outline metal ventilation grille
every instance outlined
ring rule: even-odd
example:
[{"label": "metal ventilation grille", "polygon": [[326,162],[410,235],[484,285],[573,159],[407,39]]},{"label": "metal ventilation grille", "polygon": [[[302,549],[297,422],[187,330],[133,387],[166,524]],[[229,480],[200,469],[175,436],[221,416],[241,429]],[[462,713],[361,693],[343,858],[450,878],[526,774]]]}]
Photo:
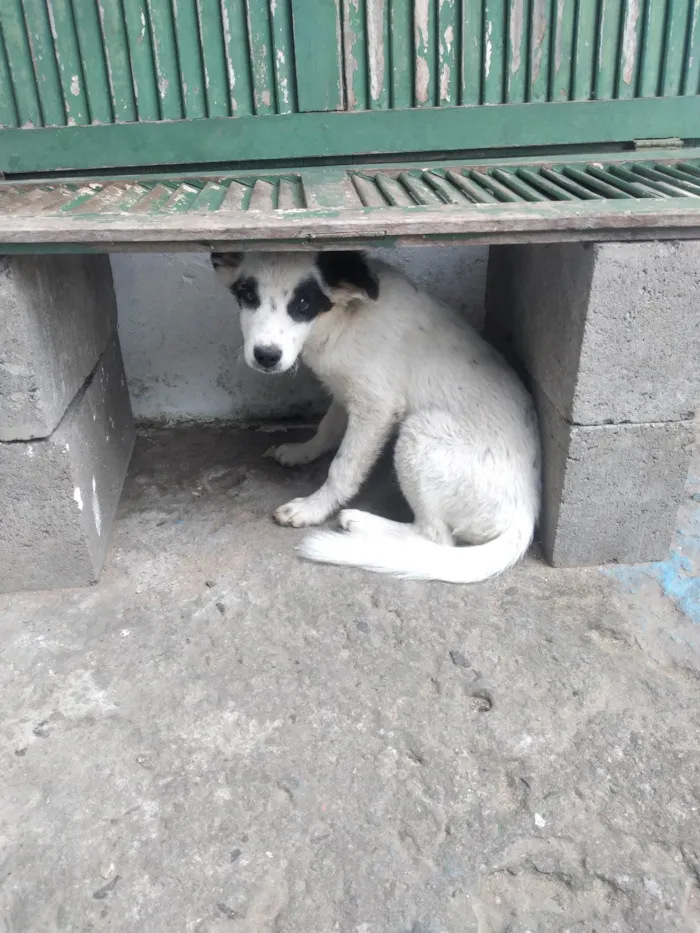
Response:
[{"label": "metal ventilation grille", "polygon": [[354,173],[352,180],[364,206],[369,208],[410,207],[420,205],[426,207],[483,205],[505,203],[542,202],[567,202],[683,198],[700,198],[700,168],[697,163],[679,162],[675,164],[630,162],[617,164],[592,163],[579,165],[500,167],[391,173]]}]

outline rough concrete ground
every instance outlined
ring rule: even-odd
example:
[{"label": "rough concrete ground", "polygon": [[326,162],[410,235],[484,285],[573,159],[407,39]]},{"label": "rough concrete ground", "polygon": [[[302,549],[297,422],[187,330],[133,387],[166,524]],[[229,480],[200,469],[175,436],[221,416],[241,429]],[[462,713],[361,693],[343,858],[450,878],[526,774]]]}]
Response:
[{"label": "rough concrete ground", "polygon": [[536,556],[495,582],[471,587],[411,583],[299,562],[293,548],[302,533],[275,527],[268,517],[273,507],[314,487],[325,465],[288,472],[260,454],[278,438],[269,433],[201,430],[151,432],[139,440],[103,581],[94,588],[0,597],[2,751],[0,779],[0,928],[7,933],[115,931],[130,933],[654,933],[700,931],[700,479],[693,480],[680,519],[681,532],[671,561],[639,570],[550,570]]}]

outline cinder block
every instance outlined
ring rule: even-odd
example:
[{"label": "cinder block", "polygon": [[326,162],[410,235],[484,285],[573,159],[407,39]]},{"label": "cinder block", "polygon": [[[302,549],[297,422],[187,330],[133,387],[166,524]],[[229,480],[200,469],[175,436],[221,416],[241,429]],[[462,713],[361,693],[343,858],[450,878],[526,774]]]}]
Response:
[{"label": "cinder block", "polygon": [[116,327],[116,306],[109,257],[101,255],[30,255],[26,256],[0,257],[0,440],[25,440],[48,436],[58,424],[72,400],[98,361]]},{"label": "cinder block", "polygon": [[535,395],[542,439],[544,467],[543,490],[543,511],[540,523],[540,535],[545,556],[555,566],[565,567],[600,564],[614,561],[632,563],[666,559],[689,466],[695,430],[693,421],[583,426],[568,423],[540,390]]},{"label": "cinder block", "polygon": [[27,442],[0,442],[0,500],[2,507],[0,526],[0,592],[29,589],[84,585],[97,580],[107,546],[110,530],[133,447],[135,432],[118,340],[114,337],[110,342],[93,374],[71,404],[56,430],[46,439]]},{"label": "cinder block", "polygon": [[691,417],[700,401],[700,241],[679,242],[527,245],[491,248],[488,273],[486,335],[520,360],[565,419],[575,424],[674,421]]}]

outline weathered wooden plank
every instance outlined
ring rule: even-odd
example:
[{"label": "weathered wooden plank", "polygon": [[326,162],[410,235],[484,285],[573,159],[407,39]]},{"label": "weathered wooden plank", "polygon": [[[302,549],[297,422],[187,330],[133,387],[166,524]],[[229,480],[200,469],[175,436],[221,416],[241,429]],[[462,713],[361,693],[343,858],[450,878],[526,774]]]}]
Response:
[{"label": "weathered wooden plank", "polygon": [[565,175],[583,187],[587,187],[609,199],[628,199],[628,194],[612,184],[594,177],[589,166],[587,171],[571,166],[565,166],[561,169]]},{"label": "weathered wooden plank", "polygon": [[189,210],[201,192],[201,188],[184,183],[178,186],[167,201],[158,210],[170,212],[180,212]]},{"label": "weathered wooden plank", "polygon": [[[369,71],[366,20],[366,0],[343,0],[343,58],[346,104],[347,110],[361,110],[369,108],[368,76]],[[408,51],[404,62],[408,64]]]},{"label": "weathered wooden plank", "polygon": [[638,94],[643,97],[657,97],[660,92],[664,44],[666,31],[666,10],[668,0],[646,0],[644,16],[643,39],[639,69],[638,88]]},{"label": "weathered wooden plank", "polygon": [[512,191],[500,182],[487,173],[472,169],[469,173],[471,180],[475,182],[481,187],[485,189],[495,196],[499,201],[512,203],[520,201],[520,198]]},{"label": "weathered wooden plank", "polygon": [[83,74],[91,121],[94,124],[110,123],[114,117],[104,45],[102,39],[98,9],[94,0],[80,4],[80,14],[74,17],[82,64]]},{"label": "weathered wooden plank", "polygon": [[529,183],[532,187],[541,190],[551,200],[571,201],[576,199],[573,195],[551,180],[532,170],[525,168],[517,168],[517,175]]},{"label": "weathered wooden plank", "polygon": [[246,0],[250,62],[255,110],[256,115],[268,115],[276,112],[275,81],[272,53],[272,38],[268,4],[253,0]]},{"label": "weathered wooden plank", "polygon": [[[160,116],[158,89],[154,64],[154,53],[148,14],[147,0],[122,0],[129,46],[129,52],[138,116],[140,120],[158,120]],[[57,0],[62,4],[66,0]]]},{"label": "weathered wooden plank", "polygon": [[91,123],[86,92],[84,74],[72,4],[66,0],[46,0],[46,7],[50,23],[65,109],[66,123],[70,125]]},{"label": "weathered wooden plank", "polygon": [[13,94],[18,114],[18,122],[20,126],[39,127],[43,125],[43,120],[32,62],[31,51],[20,0],[7,0],[3,8],[2,28],[6,53],[13,86]]},{"label": "weathered wooden plank", "polygon": [[173,189],[163,184],[157,183],[141,198],[130,208],[129,215],[140,215],[158,211],[166,204],[173,194]]},{"label": "weathered wooden plank", "polygon": [[276,244],[284,240],[298,248],[334,241],[339,247],[355,239],[359,242],[393,236],[405,241],[425,242],[425,238],[455,238],[480,243],[492,235],[500,236],[500,242],[518,242],[522,235],[532,241],[538,233],[551,235],[552,239],[598,239],[612,231],[615,239],[655,238],[665,235],[699,236],[700,210],[687,199],[627,199],[624,204],[607,201],[579,203],[508,204],[469,206],[463,208],[410,211],[393,208],[351,211],[340,215],[335,211],[264,212],[244,211],[236,214],[220,212],[170,214],[166,213],[116,214],[112,216],[32,214],[26,216],[0,215],[0,242],[11,244],[47,244],[74,243],[111,248],[111,244],[125,244],[176,243],[239,241],[250,249],[255,244]]},{"label": "weathered wooden plank", "polygon": [[598,8],[601,0],[579,0],[576,7],[575,22],[575,41],[573,71],[573,81],[572,96],[574,100],[582,101],[592,99],[594,91],[594,73],[596,58],[596,43]]},{"label": "weathered wooden plank", "polygon": [[643,0],[625,0],[620,50],[619,54],[620,58],[618,69],[616,96],[621,99],[634,97],[637,91],[641,53],[641,28],[643,24],[642,13]]},{"label": "weathered wooden plank", "polygon": [[274,211],[276,207],[278,190],[276,185],[270,183],[259,178],[254,185],[251,197],[248,206],[248,211]]},{"label": "weathered wooden plank", "polygon": [[542,177],[565,189],[578,198],[584,201],[593,200],[600,201],[605,200],[603,196],[572,179],[563,174],[564,167],[559,167],[551,169],[544,167],[541,170]]},{"label": "weathered wooden plank", "polygon": [[339,0],[291,0],[296,54],[296,70],[298,103],[299,111],[312,112],[339,110],[344,109],[342,45]]},{"label": "weathered wooden plank", "polygon": [[528,100],[540,102],[549,100],[550,54],[550,35],[551,31],[550,14],[550,0],[531,0],[530,30],[529,41]]},{"label": "weathered wooden plank", "polygon": [[379,172],[374,174],[374,182],[381,192],[386,202],[390,205],[396,207],[406,207],[414,205],[414,200],[402,185],[394,178],[383,173]]},{"label": "weathered wooden plank", "polygon": [[228,186],[227,191],[219,208],[219,212],[227,213],[244,210],[252,192],[250,187],[239,183],[235,181],[231,181]]},{"label": "weathered wooden plank", "polygon": [[190,211],[205,212],[218,209],[221,205],[227,193],[227,188],[218,182],[210,181],[205,184],[189,207]]},{"label": "weathered wooden plank", "polygon": [[414,33],[415,55],[414,78],[414,103],[415,107],[435,106],[438,101],[438,94],[436,42],[437,20],[435,0],[414,0]]},{"label": "weathered wooden plank", "polygon": [[12,82],[3,33],[0,28],[0,127],[15,127],[19,125],[19,119]]},{"label": "weathered wooden plank", "polygon": [[574,60],[574,37],[576,0],[554,0],[553,5],[554,24],[553,51],[553,59],[550,64],[551,72],[550,100],[568,100],[572,98],[572,64]]},{"label": "weathered wooden plank", "polygon": [[234,116],[254,114],[255,109],[250,61],[245,0],[221,0],[222,15],[226,56],[231,112]]},{"label": "weathered wooden plank", "polygon": [[389,0],[366,0],[366,20],[369,79],[369,105],[371,109],[385,109],[389,107],[391,85],[389,63]]},{"label": "weathered wooden plank", "polygon": [[207,114],[205,79],[200,41],[197,8],[194,0],[172,0],[174,14],[175,30],[183,105],[185,118],[190,119],[204,118]]},{"label": "weathered wooden plank", "polygon": [[[656,197],[666,198],[674,196],[672,185],[664,186],[655,181],[636,174],[624,166],[618,165],[609,166],[608,170],[614,175],[623,180],[637,185],[641,185],[646,191],[653,192]],[[684,192],[680,189],[676,189],[675,196],[684,196]]]},{"label": "weathered wooden plank", "polygon": [[436,206],[443,204],[444,202],[434,189],[424,180],[423,173],[402,172],[399,176],[400,181],[411,194],[416,203],[421,205]]},{"label": "weathered wooden plank", "polygon": [[700,0],[691,0],[692,11],[689,29],[688,48],[684,66],[682,89],[683,95],[691,95],[700,94]]},{"label": "weathered wooden plank", "polygon": [[453,184],[460,188],[467,197],[475,203],[480,204],[486,204],[497,203],[498,199],[493,196],[490,191],[483,188],[469,177],[457,172],[452,171],[448,171],[447,176]]},{"label": "weathered wooden plank", "polygon": [[459,6],[457,0],[439,0],[438,7],[438,102],[441,106],[458,104],[460,85],[458,63],[458,48],[460,39]]},{"label": "weathered wooden plank", "polygon": [[484,28],[482,0],[462,0],[462,31],[461,94],[460,103],[464,105],[473,105],[481,103],[483,99],[483,79],[482,56],[484,44]]},{"label": "weathered wooden plank", "polygon": [[304,200],[304,192],[299,178],[281,178],[279,184],[279,192],[277,209],[286,211],[291,210],[300,210],[306,207]]},{"label": "weathered wooden plank", "polygon": [[629,181],[623,174],[617,173],[612,173],[606,169],[595,166],[589,166],[587,172],[598,180],[606,184],[621,190],[625,193],[636,198],[660,198],[659,193],[652,190],[639,183],[635,180]]},{"label": "weathered wooden plank", "polygon": [[272,24],[277,110],[279,114],[297,112],[297,105],[296,72],[291,0],[275,0],[270,6]]},{"label": "weathered wooden plank", "polygon": [[126,28],[121,4],[105,0],[97,0],[100,17],[102,37],[105,50],[114,119],[118,122],[130,123],[138,118],[129,58]]},{"label": "weathered wooden plank", "polygon": [[520,197],[520,199],[529,202],[540,202],[548,200],[542,193],[532,186],[525,180],[517,176],[512,171],[496,168],[492,172],[492,177]]},{"label": "weathered wooden plank", "polygon": [[483,51],[483,103],[490,104],[501,103],[505,101],[505,39],[507,33],[503,0],[484,0],[484,28]]},{"label": "weathered wooden plank", "polygon": [[528,40],[529,0],[508,0],[508,24],[506,98],[509,103],[520,103],[526,101],[527,87],[526,77],[528,58]]},{"label": "weathered wooden plank", "polygon": [[412,5],[411,0],[390,0],[390,37],[391,59],[391,107],[402,109],[412,107],[414,98],[413,76],[414,66],[414,55],[413,38],[414,30]]},{"label": "weathered wooden plank", "polygon": [[353,184],[364,207],[378,208],[383,208],[387,206],[386,201],[372,179],[358,173],[351,176]]},{"label": "weathered wooden plank", "polygon": [[446,176],[439,172],[435,171],[423,172],[423,178],[436,193],[442,202],[451,205],[462,205],[469,203],[473,201],[464,193],[460,187],[450,183]]},{"label": "weathered wooden plank", "polygon": [[325,209],[329,208],[350,209],[362,207],[362,203],[346,169],[328,168],[306,169],[302,174],[303,198],[307,206],[311,209]]},{"label": "weathered wooden plank", "polygon": [[66,126],[66,114],[48,13],[44,0],[22,0],[34,69],[41,106],[43,124],[49,126]]},{"label": "weathered wooden plank", "polygon": [[639,166],[638,173],[649,179],[653,179],[659,183],[669,186],[675,189],[676,193],[680,191],[695,196],[700,196],[700,176],[696,177],[687,175],[672,166],[660,165],[654,168],[643,166]]},{"label": "weathered wooden plank", "polygon": [[598,29],[598,49],[596,66],[595,93],[595,99],[609,99],[615,96],[616,90],[617,67],[620,54],[619,40],[622,32],[621,28],[623,0],[600,0],[601,5]]},{"label": "weathered wooden plank", "polygon": [[199,28],[205,84],[206,108],[208,117],[224,117],[230,115],[230,104],[222,9],[220,0],[198,0]]},{"label": "weathered wooden plank", "polygon": [[684,72],[688,51],[689,0],[668,0],[669,4],[666,23],[667,34],[663,64],[661,86],[661,95],[668,97],[674,97],[682,92]]},{"label": "weathered wooden plank", "polygon": [[184,115],[178,61],[175,27],[171,3],[149,3],[151,32],[154,50],[160,112],[162,120],[180,120]]},{"label": "weathered wooden plank", "polygon": [[104,187],[100,192],[95,194],[89,199],[84,201],[76,207],[71,207],[71,213],[79,214],[86,213],[112,213],[127,210],[146,193],[145,189],[139,185],[124,183],[112,183]]},{"label": "weathered wooden plank", "polygon": [[232,120],[181,121],[32,130],[6,129],[0,133],[0,171],[29,173],[66,169],[78,174],[82,169],[142,165],[235,163],[254,160],[305,159],[323,153],[326,158],[385,153],[424,153],[426,144],[438,152],[460,151],[478,143],[480,150],[590,144],[593,137],[599,145],[642,138],[685,137],[689,127],[700,126],[700,96],[682,96],[674,99],[672,108],[665,99],[560,103],[509,104],[506,121],[503,110],[493,107],[441,108],[272,116],[265,120],[245,118],[245,124]]}]

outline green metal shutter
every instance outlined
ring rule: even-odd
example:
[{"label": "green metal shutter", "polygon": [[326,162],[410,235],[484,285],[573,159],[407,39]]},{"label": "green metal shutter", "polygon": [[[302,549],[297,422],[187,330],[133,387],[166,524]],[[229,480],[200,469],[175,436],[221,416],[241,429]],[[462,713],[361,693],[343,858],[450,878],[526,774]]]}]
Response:
[{"label": "green metal shutter", "polygon": [[[648,137],[700,138],[700,0],[45,0],[0,0],[0,127],[0,170],[8,174],[125,166],[282,161],[369,154],[459,152],[552,145],[613,143]],[[329,111],[352,111],[339,123]],[[486,110],[499,112],[496,119],[477,115]],[[448,118],[432,119],[434,111],[448,111]]]}]

